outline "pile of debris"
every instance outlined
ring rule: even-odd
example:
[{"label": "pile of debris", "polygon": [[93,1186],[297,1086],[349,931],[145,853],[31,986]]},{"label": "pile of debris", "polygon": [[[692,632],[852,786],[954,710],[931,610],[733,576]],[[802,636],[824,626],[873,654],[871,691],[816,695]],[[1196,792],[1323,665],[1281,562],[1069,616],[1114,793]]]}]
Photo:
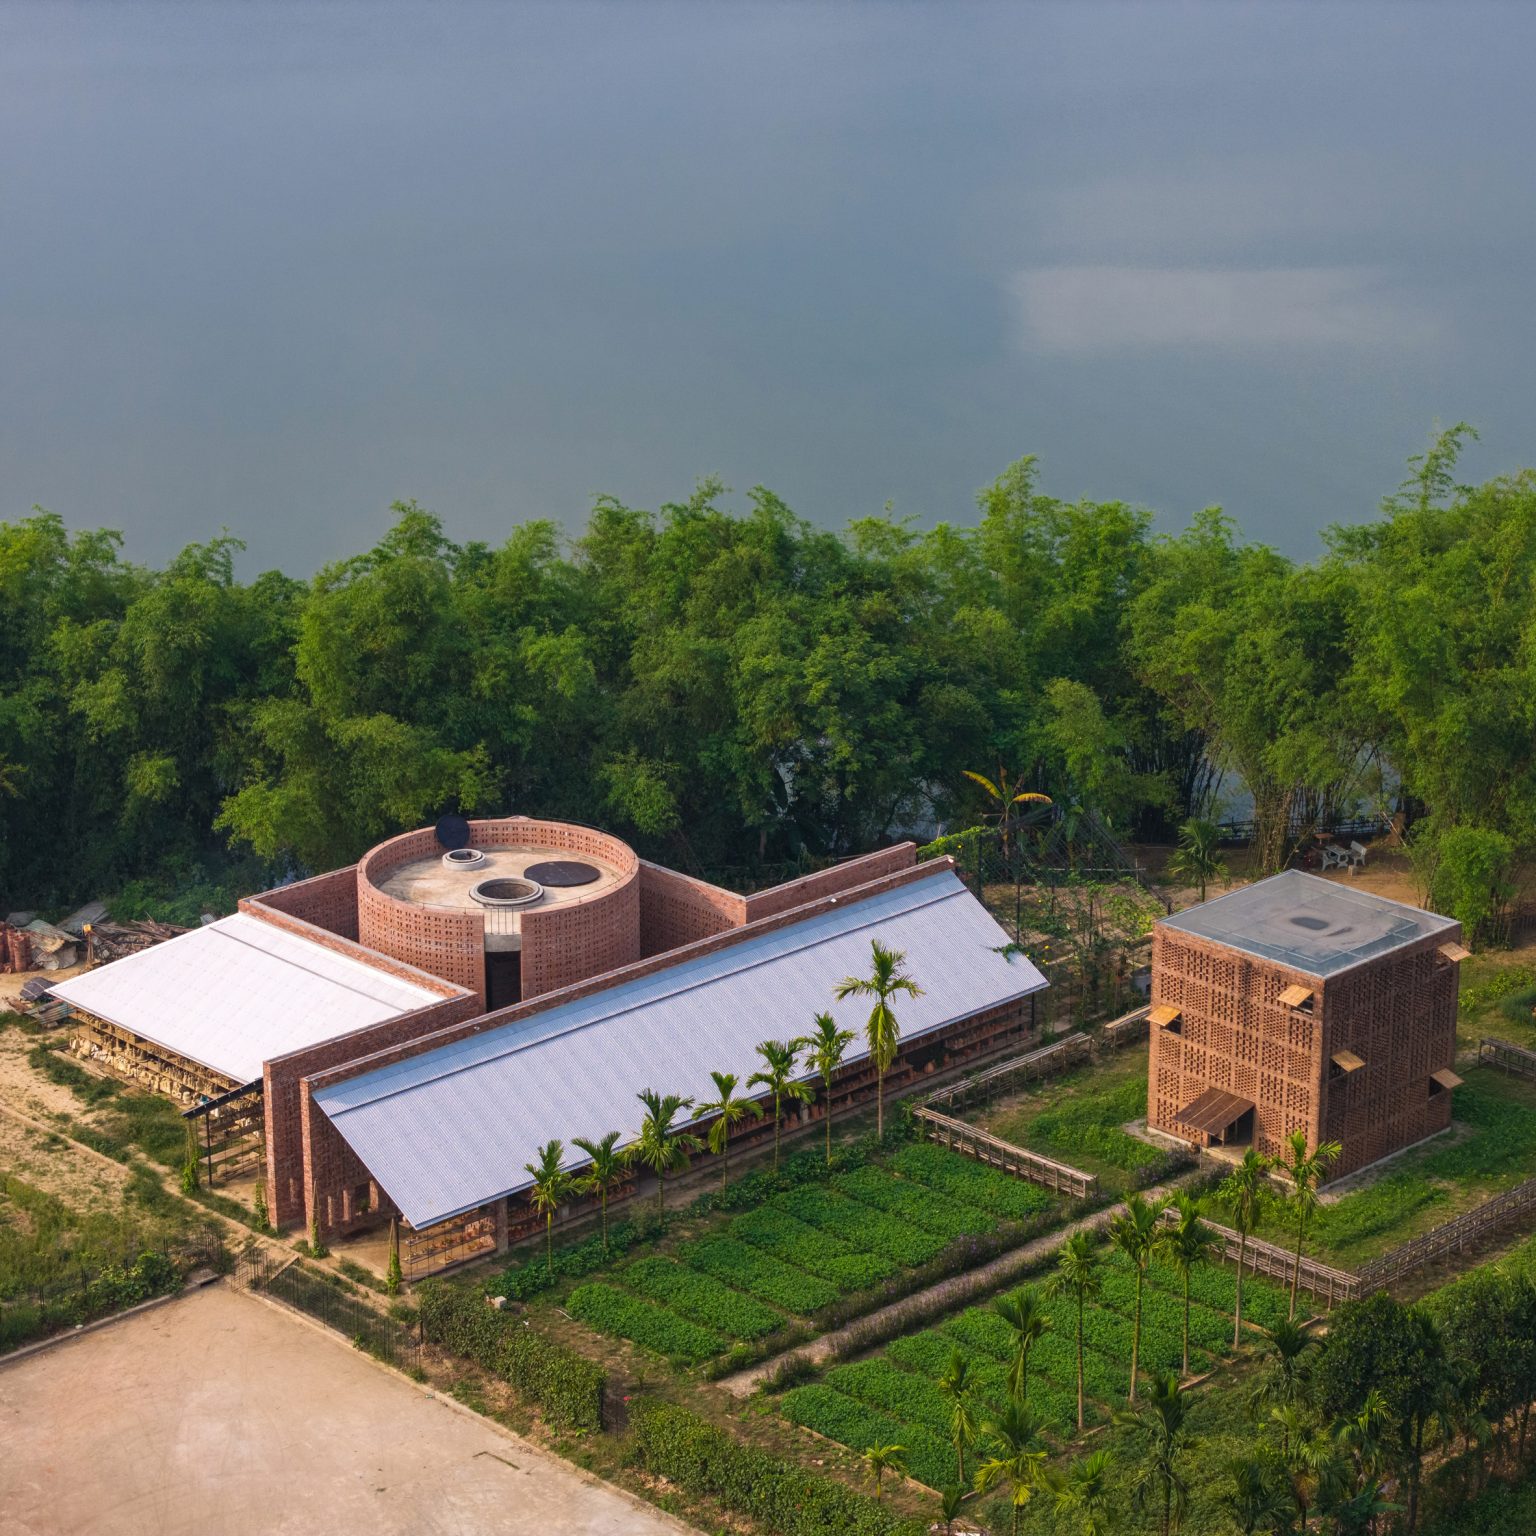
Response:
[{"label": "pile of debris", "polygon": [[98,963],[141,950],[189,931],[185,927],[148,919],[120,923],[100,922],[92,925],[89,937],[92,963]]},{"label": "pile of debris", "polygon": [[82,963],[92,965],[116,959],[186,932],[184,927],[147,919],[123,922],[109,921],[105,903],[94,901],[53,926],[30,912],[12,912],[0,926],[0,973],[18,974],[36,970],[48,972],[66,969]]}]

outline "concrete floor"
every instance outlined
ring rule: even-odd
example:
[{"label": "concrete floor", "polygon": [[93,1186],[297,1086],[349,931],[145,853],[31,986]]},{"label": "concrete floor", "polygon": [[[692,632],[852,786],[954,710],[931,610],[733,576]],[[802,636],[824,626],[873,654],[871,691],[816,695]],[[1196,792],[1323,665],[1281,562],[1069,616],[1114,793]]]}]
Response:
[{"label": "concrete floor", "polygon": [[578,1536],[680,1536],[692,1529],[383,1369],[339,1339],[223,1282],[0,1369],[0,1536],[314,1536]]}]

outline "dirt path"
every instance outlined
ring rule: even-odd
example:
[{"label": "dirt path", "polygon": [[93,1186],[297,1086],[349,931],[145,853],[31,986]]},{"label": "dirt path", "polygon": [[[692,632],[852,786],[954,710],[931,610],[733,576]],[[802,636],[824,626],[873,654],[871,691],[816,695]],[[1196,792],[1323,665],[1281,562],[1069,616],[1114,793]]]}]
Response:
[{"label": "dirt path", "polygon": [[[1034,1239],[976,1269],[899,1300],[862,1317],[846,1327],[821,1335],[808,1343],[722,1380],[717,1384],[737,1397],[747,1397],[774,1371],[791,1359],[805,1359],[817,1365],[835,1355],[840,1345],[854,1333],[875,1323],[898,1324],[908,1318],[914,1326],[926,1318],[931,1303],[942,1296],[945,1311],[959,1308],[979,1296],[994,1292],[1060,1248],[1078,1231],[1102,1231],[1125,1207],[1123,1202],[1105,1208],[1064,1227]],[[1167,1198],[1201,1171],[1196,1169],[1145,1192],[1150,1200]]]}]

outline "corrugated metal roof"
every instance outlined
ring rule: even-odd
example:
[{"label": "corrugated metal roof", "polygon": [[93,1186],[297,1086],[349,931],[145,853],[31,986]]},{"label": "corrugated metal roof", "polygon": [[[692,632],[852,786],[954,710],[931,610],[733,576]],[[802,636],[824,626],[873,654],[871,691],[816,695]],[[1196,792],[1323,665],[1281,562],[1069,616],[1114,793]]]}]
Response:
[{"label": "corrugated metal roof", "polygon": [[1161,928],[1187,932],[1324,979],[1428,936],[1458,927],[1454,920],[1356,888],[1296,871],[1287,871],[1158,921]]},{"label": "corrugated metal roof", "polygon": [[337,952],[250,915],[238,913],[50,987],[53,996],[242,1083],[260,1079],[265,1060],[440,1001],[441,994]]},{"label": "corrugated metal roof", "polygon": [[857,1031],[848,1061],[867,1055],[862,1031],[871,1005],[858,997],[835,1003],[831,989],[843,976],[867,973],[872,938],[905,953],[908,972],[925,989],[922,997],[896,1001],[904,1040],[1045,987],[1044,978],[1025,958],[999,953],[1008,936],[951,872],[942,873],[823,913],[491,1031],[324,1089],[316,1100],[409,1221],[418,1228],[528,1187],[524,1167],[551,1138],[566,1142],[568,1168],[585,1161],[571,1137],[599,1137],[616,1128],[627,1141],[639,1131],[638,1091],[648,1087],[701,1100],[714,1096],[710,1070],[735,1072],[742,1080],[760,1067],[756,1043],[803,1034],[818,1011],[831,1011],[841,1027]]}]

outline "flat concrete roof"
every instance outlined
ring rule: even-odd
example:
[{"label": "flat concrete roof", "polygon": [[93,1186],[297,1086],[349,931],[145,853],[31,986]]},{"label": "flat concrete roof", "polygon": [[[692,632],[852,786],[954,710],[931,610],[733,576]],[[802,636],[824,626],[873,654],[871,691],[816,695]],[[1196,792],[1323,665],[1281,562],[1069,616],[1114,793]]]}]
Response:
[{"label": "flat concrete roof", "polygon": [[1460,929],[1455,920],[1351,886],[1295,871],[1287,871],[1158,921],[1160,927],[1190,934],[1324,979],[1427,937]]}]

